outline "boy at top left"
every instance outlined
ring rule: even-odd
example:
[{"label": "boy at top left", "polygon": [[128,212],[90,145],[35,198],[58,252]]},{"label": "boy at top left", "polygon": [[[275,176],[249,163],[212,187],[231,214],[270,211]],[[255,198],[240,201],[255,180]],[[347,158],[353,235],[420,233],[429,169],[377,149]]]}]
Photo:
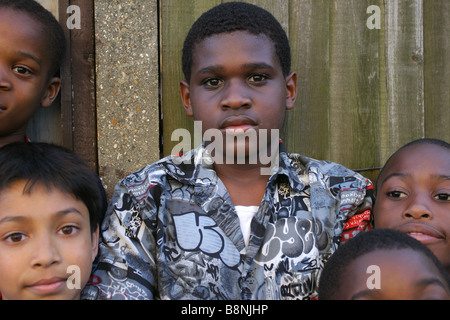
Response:
[{"label": "boy at top left", "polygon": [[23,142],[28,140],[25,133],[28,122],[39,107],[50,107],[58,95],[61,84],[59,70],[64,58],[66,44],[63,29],[53,15],[34,0],[0,0],[0,147],[13,142]]}]

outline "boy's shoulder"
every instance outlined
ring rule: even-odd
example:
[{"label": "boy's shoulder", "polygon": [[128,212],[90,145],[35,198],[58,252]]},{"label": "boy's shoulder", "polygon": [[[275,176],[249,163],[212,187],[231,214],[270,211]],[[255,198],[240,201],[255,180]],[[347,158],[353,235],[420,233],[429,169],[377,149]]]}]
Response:
[{"label": "boy's shoulder", "polygon": [[330,191],[334,196],[341,190],[346,189],[359,190],[363,193],[365,193],[367,189],[372,189],[373,187],[371,181],[357,172],[337,163],[326,160],[319,160],[295,153],[288,153],[287,156],[290,162],[290,166],[294,168],[300,181],[310,186],[315,185],[320,185],[330,190]]},{"label": "boy's shoulder", "polygon": [[119,184],[129,188],[148,183],[159,184],[166,180],[168,175],[181,182],[190,183],[193,179],[194,173],[196,169],[196,157],[199,152],[199,148],[195,148],[183,154],[167,156],[155,162],[150,164],[139,170],[129,175],[120,181]]},{"label": "boy's shoulder", "polygon": [[325,175],[332,176],[346,177],[351,176],[360,179],[366,179],[358,173],[353,170],[346,167],[342,165],[331,161],[325,160],[320,160],[309,157],[296,153],[287,153],[287,156],[291,162],[291,165],[295,167],[303,168],[304,171],[312,172],[319,172]]}]

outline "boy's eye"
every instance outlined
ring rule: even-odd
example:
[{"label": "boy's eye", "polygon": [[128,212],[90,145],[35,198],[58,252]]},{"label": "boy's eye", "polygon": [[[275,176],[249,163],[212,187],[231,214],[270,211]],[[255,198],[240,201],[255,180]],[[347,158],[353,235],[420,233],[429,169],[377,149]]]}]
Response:
[{"label": "boy's eye", "polygon": [[25,240],[26,236],[24,234],[20,233],[14,233],[9,235],[4,239],[8,242],[13,243],[17,243],[22,241]]},{"label": "boy's eye", "polygon": [[262,74],[254,74],[249,77],[249,82],[254,83],[256,83],[261,82],[267,80],[268,77],[266,75]]},{"label": "boy's eye", "polygon": [[13,70],[14,71],[19,74],[24,75],[28,74],[32,74],[32,72],[28,69],[24,67],[18,66],[16,67],[14,67]]},{"label": "boy's eye", "polygon": [[63,235],[70,235],[74,233],[75,233],[78,228],[74,226],[65,226],[61,228],[60,231]]},{"label": "boy's eye", "polygon": [[441,194],[437,194],[435,197],[435,199],[442,201],[449,201],[450,199],[450,195],[445,193],[439,193]]},{"label": "boy's eye", "polygon": [[203,85],[206,85],[204,86],[214,88],[220,86],[223,82],[224,81],[217,78],[210,78],[203,81]]},{"label": "boy's eye", "polygon": [[386,195],[391,198],[405,198],[407,196],[404,192],[398,191],[390,191],[389,193],[388,191]]}]

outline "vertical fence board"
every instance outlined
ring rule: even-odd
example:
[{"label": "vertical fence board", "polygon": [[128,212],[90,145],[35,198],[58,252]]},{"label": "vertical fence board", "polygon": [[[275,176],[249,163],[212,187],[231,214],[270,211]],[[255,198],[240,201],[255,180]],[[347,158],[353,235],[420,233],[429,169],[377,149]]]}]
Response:
[{"label": "vertical fence board", "polygon": [[434,0],[432,1],[424,1],[424,68],[425,120],[425,136],[442,139],[450,142],[450,130],[449,126],[450,122],[450,1],[446,0]]},{"label": "vertical fence board", "polygon": [[331,155],[331,160],[345,165],[353,169],[374,167],[379,163],[378,154],[379,117],[378,112],[380,103],[379,88],[379,52],[378,39],[379,33],[377,29],[369,29],[366,24],[368,16],[366,10],[375,1],[341,1],[337,0],[333,2],[330,41],[330,107],[329,136]]},{"label": "vertical fence board", "polygon": [[386,154],[382,155],[384,160],[400,146],[414,139],[424,136],[424,106],[423,83],[423,35],[422,0],[411,1],[407,0],[398,0],[394,1],[386,1],[385,5],[386,15],[386,40],[387,44],[386,57],[386,80],[387,86],[386,91],[387,95],[386,126],[381,132],[384,136]]},{"label": "vertical fence board", "polygon": [[289,151],[293,152],[304,153],[311,157],[321,159],[329,159],[328,132],[329,83],[329,0],[310,0],[290,3],[289,34],[292,56],[292,70],[297,72],[298,80],[298,94],[296,104],[293,110],[288,111],[283,134],[284,139]]}]

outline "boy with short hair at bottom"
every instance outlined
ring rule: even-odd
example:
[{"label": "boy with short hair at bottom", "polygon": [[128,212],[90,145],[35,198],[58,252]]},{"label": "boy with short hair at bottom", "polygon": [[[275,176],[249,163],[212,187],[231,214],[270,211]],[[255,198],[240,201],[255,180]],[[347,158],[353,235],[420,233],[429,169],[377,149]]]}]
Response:
[{"label": "boy with short hair at bottom", "polygon": [[49,107],[56,98],[59,92],[61,83],[59,71],[65,52],[65,37],[61,26],[51,13],[34,0],[0,0],[0,147],[12,142],[24,142],[28,140],[25,134],[28,122],[39,107]]},{"label": "boy with short hair at bottom", "polygon": [[319,300],[440,300],[450,300],[450,278],[443,266],[430,250],[424,245],[415,239],[399,231],[388,229],[374,229],[359,234],[338,248],[325,265],[319,283]]},{"label": "boy with short hair at bottom", "polygon": [[415,238],[425,244],[438,258],[450,275],[450,144],[442,140],[425,138],[415,140],[402,147],[392,155],[386,163],[377,180],[376,191],[377,195],[374,207],[374,228],[386,228],[399,230]]},{"label": "boy with short hair at bottom", "polygon": [[67,299],[79,299],[81,290],[87,282],[90,276],[93,262],[98,251],[99,224],[103,214],[103,202],[97,176],[82,159],[70,151],[54,145],[42,143],[12,143],[0,148],[0,291],[4,300]]},{"label": "boy with short hair at bottom", "polygon": [[[187,115],[202,124],[203,144],[180,156],[169,156],[130,175],[118,183],[101,229],[103,242],[99,245],[100,261],[94,273],[98,283],[87,286],[81,297],[93,299],[314,299],[317,294],[317,280],[325,260],[339,245],[346,223],[352,219],[352,230],[345,230],[348,236],[367,228],[371,220],[371,183],[360,175],[335,163],[316,160],[297,154],[287,154],[276,135],[283,123],[286,110],[293,108],[297,92],[297,75],[290,71],[290,49],[286,34],[279,23],[269,12],[251,4],[226,2],[206,12],[195,22],[185,40],[182,61],[186,80],[180,83],[181,98]],[[259,138],[253,145],[239,137],[252,132]],[[269,149],[273,162],[265,163],[258,157]],[[261,169],[267,169],[271,174],[261,174]],[[256,153],[258,161],[249,161]],[[243,151],[244,157],[240,158],[237,151]],[[206,138],[212,133],[215,140]],[[267,132],[268,139],[261,138]]]}]

